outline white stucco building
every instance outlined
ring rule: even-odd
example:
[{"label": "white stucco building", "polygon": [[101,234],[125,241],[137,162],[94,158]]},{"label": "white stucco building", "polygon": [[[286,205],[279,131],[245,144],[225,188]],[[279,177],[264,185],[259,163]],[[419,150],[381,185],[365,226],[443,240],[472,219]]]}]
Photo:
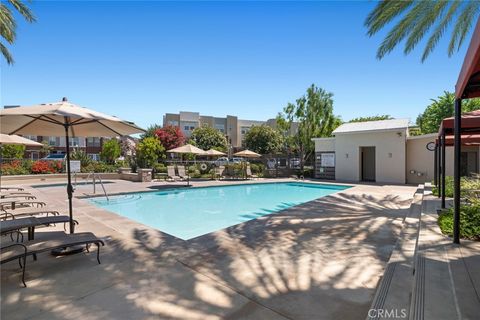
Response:
[{"label": "white stucco building", "polygon": [[[420,183],[433,180],[434,176],[434,152],[427,149],[427,144],[435,142],[436,134],[409,137],[408,119],[394,119],[389,120],[349,123],[343,124],[333,132],[334,138],[314,138],[315,146],[315,177],[319,178],[343,181],[374,181],[380,183]],[[462,147],[462,155],[465,173],[478,172],[479,154],[479,147]],[[446,175],[453,175],[453,148],[446,148]]]}]

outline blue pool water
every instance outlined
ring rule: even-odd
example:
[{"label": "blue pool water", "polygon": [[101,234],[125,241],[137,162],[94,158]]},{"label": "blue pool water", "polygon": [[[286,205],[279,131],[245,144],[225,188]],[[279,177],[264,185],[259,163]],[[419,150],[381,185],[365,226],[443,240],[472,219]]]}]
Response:
[{"label": "blue pool water", "polygon": [[88,200],[94,204],[107,210],[149,226],[184,240],[191,239],[218,230],[266,215],[322,197],[349,188],[348,186],[331,185],[304,183],[266,183],[262,184],[249,184],[230,186],[206,187],[186,189],[175,189],[155,192],[139,193],[133,193],[110,197],[110,202],[103,198],[92,198]]}]

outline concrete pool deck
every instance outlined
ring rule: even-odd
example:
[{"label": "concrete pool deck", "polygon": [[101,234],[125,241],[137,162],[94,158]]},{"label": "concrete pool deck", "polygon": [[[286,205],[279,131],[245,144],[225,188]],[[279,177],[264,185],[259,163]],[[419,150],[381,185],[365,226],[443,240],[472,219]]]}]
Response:
[{"label": "concrete pool deck", "polygon": [[[26,276],[28,288],[21,288],[19,266],[14,262],[2,265],[1,282],[1,315],[7,319],[247,319],[357,319],[366,317],[379,280],[402,227],[402,222],[408,211],[416,187],[381,185],[356,185],[352,188],[283,211],[202,236],[188,241],[184,241],[94,206],[84,199],[74,198],[75,218],[80,222],[77,231],[90,231],[107,240],[101,254],[102,264],[98,265],[93,252],[56,259],[47,254],[40,255],[37,262],[29,261]],[[66,195],[63,187],[26,188],[53,206],[66,213]],[[172,186],[179,183],[135,183],[117,180],[106,186],[109,193],[144,191]],[[244,182],[193,182],[194,186],[219,185]],[[75,196],[90,192],[92,186],[79,186]],[[285,180],[258,180],[276,182]],[[38,233],[48,229],[38,229]]]}]

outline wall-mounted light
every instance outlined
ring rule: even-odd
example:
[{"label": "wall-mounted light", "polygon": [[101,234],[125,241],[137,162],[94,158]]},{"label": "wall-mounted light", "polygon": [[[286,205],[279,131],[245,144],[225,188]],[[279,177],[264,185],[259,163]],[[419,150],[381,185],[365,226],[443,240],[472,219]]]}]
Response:
[{"label": "wall-mounted light", "polygon": [[402,137],[402,132],[397,132],[398,137]]},{"label": "wall-mounted light", "polygon": [[424,175],[423,173],[419,172],[417,172],[417,176],[420,177]]},{"label": "wall-mounted light", "polygon": [[414,170],[410,170],[410,174],[416,174],[416,171]]},{"label": "wall-mounted light", "polygon": [[347,152],[345,155],[346,158],[349,158],[349,154]]},{"label": "wall-mounted light", "polygon": [[392,153],[388,153],[388,157],[391,158],[392,158],[393,154]]}]

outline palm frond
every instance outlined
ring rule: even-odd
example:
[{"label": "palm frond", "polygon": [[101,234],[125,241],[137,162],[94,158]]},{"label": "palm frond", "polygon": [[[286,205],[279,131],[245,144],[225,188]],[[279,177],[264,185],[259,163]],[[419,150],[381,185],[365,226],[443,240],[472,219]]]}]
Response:
[{"label": "palm frond", "polygon": [[391,52],[396,46],[400,42],[410,33],[422,15],[428,7],[430,3],[429,1],[418,1],[412,9],[397,23],[387,35],[377,51],[377,58],[381,59],[387,54]]},{"label": "palm frond", "polygon": [[37,20],[36,19],[31,11],[22,1],[18,0],[7,0],[28,22],[34,22]]},{"label": "palm frond", "polygon": [[3,4],[0,4],[0,34],[7,42],[11,44],[15,41],[16,35],[15,28],[16,30],[16,24],[11,11],[10,10],[10,9]]},{"label": "palm frond", "polygon": [[392,1],[384,0],[379,2],[372,12],[368,15],[364,23],[368,30],[367,35],[372,36],[375,34],[387,24],[392,21],[395,17],[399,15],[415,2],[413,1]]},{"label": "palm frond", "polygon": [[424,36],[435,22],[442,14],[444,10],[449,3],[446,1],[439,1],[435,2],[431,1],[427,1],[428,6],[421,15],[418,20],[418,22],[410,33],[405,45],[404,52],[406,54],[410,53]]},{"label": "palm frond", "polygon": [[469,1],[464,7],[461,14],[459,16],[456,24],[455,24],[451,39],[449,44],[448,51],[449,57],[454,53],[455,49],[458,50],[461,46],[467,34],[472,26],[472,22],[474,18],[477,14],[480,7],[480,1]]},{"label": "palm frond", "polygon": [[428,40],[422,56],[421,61],[424,62],[436,46],[443,35],[445,31],[452,19],[455,14],[461,3],[461,0],[453,1],[449,9],[442,19],[436,27]]},{"label": "palm frond", "polygon": [[14,62],[14,60],[8,49],[6,48],[4,44],[0,42],[0,51],[6,60],[8,64],[13,64]]}]

